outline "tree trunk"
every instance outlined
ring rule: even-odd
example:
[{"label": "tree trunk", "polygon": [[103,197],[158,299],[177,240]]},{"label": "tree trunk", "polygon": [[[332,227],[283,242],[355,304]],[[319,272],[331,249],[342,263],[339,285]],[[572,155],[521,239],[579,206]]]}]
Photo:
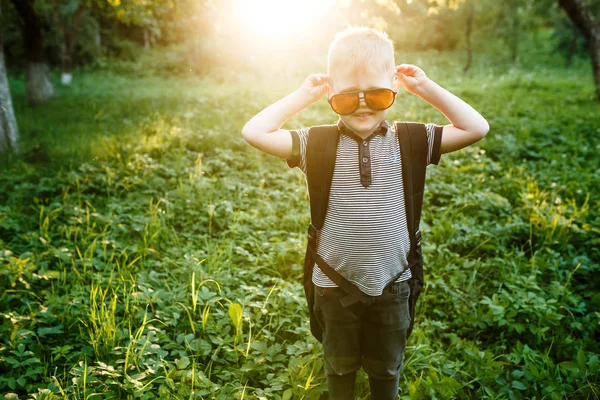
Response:
[{"label": "tree trunk", "polygon": [[101,50],[101,43],[102,43],[100,30],[99,26],[97,32],[96,30],[95,39],[95,43],[97,51],[100,52]]},{"label": "tree trunk", "polygon": [[472,62],[472,58],[471,35],[472,30],[473,12],[473,5],[470,1],[467,5],[468,9],[467,13],[466,28],[466,32],[467,54],[467,63],[463,70],[463,74],[466,74],[470,67]]},{"label": "tree trunk", "polygon": [[569,46],[568,51],[566,62],[566,66],[569,67],[573,64],[574,57],[575,57],[577,42],[577,33],[575,29],[571,29],[572,33],[571,45]]},{"label": "tree trunk", "polygon": [[26,91],[29,103],[34,104],[45,102],[56,95],[54,88],[49,75],[49,68],[44,53],[42,45],[43,36],[42,33],[42,22],[35,12],[33,6],[32,0],[12,0],[13,3],[21,19],[20,24],[27,63],[26,74]]},{"label": "tree trunk", "polygon": [[573,23],[582,33],[586,37],[589,50],[591,56],[592,68],[596,86],[596,100],[600,102],[600,25],[591,12],[586,6],[583,0],[559,0],[559,4],[566,12],[569,18]]},{"label": "tree trunk", "polygon": [[30,105],[42,103],[55,96],[55,92],[54,87],[50,79],[48,63],[37,63],[29,61],[27,65],[25,77],[26,81],[26,92]]},{"label": "tree trunk", "polygon": [[143,35],[144,33],[144,47],[145,51],[151,50],[150,49],[150,43],[149,32],[147,28],[144,28]]},{"label": "tree trunk", "polygon": [[519,36],[520,36],[519,29],[519,25],[518,4],[516,0],[510,0],[508,4],[510,8],[509,12],[511,17],[510,18],[510,33],[509,31],[510,39],[511,61],[513,64],[517,64],[518,60],[519,50],[518,52]]},{"label": "tree trunk", "polygon": [[[11,151],[19,152],[18,135],[19,137],[17,122],[14,113],[10,91],[5,68],[3,46],[2,30],[0,28],[0,154],[5,154]],[[0,5],[0,22],[2,17],[1,10],[1,2]]]},{"label": "tree trunk", "polygon": [[54,5],[54,20],[56,26],[63,36],[62,61],[62,66],[61,83],[64,85],[70,85],[72,81],[72,49],[81,21],[83,13],[85,9],[85,4],[81,1],[74,15],[72,25],[70,30],[65,29],[60,19],[60,4],[58,0],[55,0]]}]

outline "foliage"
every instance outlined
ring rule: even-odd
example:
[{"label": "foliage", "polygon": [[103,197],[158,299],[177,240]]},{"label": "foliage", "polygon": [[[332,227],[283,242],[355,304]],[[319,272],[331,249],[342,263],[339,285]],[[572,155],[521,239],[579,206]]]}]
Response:
[{"label": "foliage", "polygon": [[[80,26],[75,36],[73,45],[74,65],[84,65],[92,63],[98,58],[104,55],[114,55],[121,58],[132,60],[139,54],[138,49],[144,44],[143,33],[145,29],[148,33],[150,42],[154,43],[161,34],[161,21],[174,6],[173,0],[155,0],[142,2],[131,0],[34,0],[34,8],[42,23],[44,41],[43,45],[49,64],[55,66],[61,66],[64,43],[64,35],[59,28],[58,21],[67,32],[71,32],[74,16],[78,7],[82,6],[84,10]],[[26,62],[23,47],[22,21],[9,1],[4,3],[1,27],[7,55],[7,64],[14,70],[23,69]]]},{"label": "foliage", "polygon": [[[260,50],[261,43],[256,46],[240,36],[239,23],[232,14],[237,0],[218,1],[212,0],[155,0],[149,1],[121,0],[66,0],[58,2],[58,9],[53,0],[36,0],[36,9],[43,21],[45,52],[51,66],[60,67],[64,41],[63,36],[53,20],[56,11],[67,30],[72,25],[73,15],[79,4],[86,4],[82,22],[73,47],[73,65],[102,69],[108,64],[126,62],[145,63],[144,39],[145,33],[151,46],[160,48],[168,58],[166,62],[159,61],[166,72],[208,74],[215,68],[252,68],[269,62],[273,55],[297,59],[326,48],[334,33],[348,25],[366,25],[386,30],[401,53],[435,49],[439,51],[466,51],[466,21],[470,4],[474,7],[473,30],[470,39],[473,50],[478,53],[510,54],[512,46],[517,46],[516,62],[534,52],[540,57],[570,63],[573,57],[589,58],[584,39],[573,27],[563,11],[552,1],[514,0],[510,2],[459,0],[368,0],[347,0],[338,2],[330,15],[314,32],[307,31],[298,43],[287,43],[280,48],[271,48],[264,54]],[[4,39],[7,64],[13,72],[22,71],[26,62],[18,17],[11,2],[4,2],[1,28]],[[599,3],[589,2],[588,6],[597,15]]]},{"label": "foliage", "polygon": [[[241,137],[241,126],[260,109],[294,89],[306,73],[324,67],[317,63],[305,69],[265,70],[266,77],[238,71],[235,75],[169,77],[150,73],[136,78],[104,71],[84,74],[55,101],[34,109],[27,107],[22,78],[11,76],[16,114],[20,122],[25,155],[2,166],[0,187],[0,390],[10,398],[78,398],[319,399],[326,391],[321,347],[308,330],[308,312],[301,283],[306,227],[310,217],[304,177],[298,169],[289,170],[284,161],[252,149]],[[418,320],[406,350],[401,383],[402,399],[454,399],[595,398],[599,392],[600,279],[599,114],[588,78],[589,66],[575,62],[569,72],[533,62],[525,69],[510,67],[491,55],[474,64],[471,76],[463,78],[460,55],[405,53],[406,61],[421,66],[431,78],[475,107],[490,122],[491,130],[481,142],[445,156],[428,171],[423,220],[426,285],[418,303]],[[390,111],[389,118],[447,123],[443,117],[417,97],[403,93]],[[333,115],[323,100],[287,122],[287,128],[332,122]],[[357,394],[368,399],[368,382],[361,371]]]}]

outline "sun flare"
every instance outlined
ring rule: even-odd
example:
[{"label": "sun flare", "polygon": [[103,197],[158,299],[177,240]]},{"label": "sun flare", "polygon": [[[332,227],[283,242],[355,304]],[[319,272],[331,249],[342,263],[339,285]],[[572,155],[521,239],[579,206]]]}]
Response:
[{"label": "sun flare", "polygon": [[323,23],[322,19],[329,11],[336,0],[236,0],[235,14],[237,19],[244,25],[244,30],[253,35],[271,40],[297,40],[301,33],[313,29],[318,23]]}]

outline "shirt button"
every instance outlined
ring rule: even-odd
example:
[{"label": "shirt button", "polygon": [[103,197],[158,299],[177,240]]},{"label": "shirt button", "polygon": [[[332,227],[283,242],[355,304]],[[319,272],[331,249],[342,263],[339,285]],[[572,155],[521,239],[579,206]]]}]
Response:
[{"label": "shirt button", "polygon": [[367,147],[366,146],[369,144],[365,141],[363,141],[363,146]]},{"label": "shirt button", "polygon": [[368,158],[367,157],[363,157],[362,160],[364,163],[368,162]]}]

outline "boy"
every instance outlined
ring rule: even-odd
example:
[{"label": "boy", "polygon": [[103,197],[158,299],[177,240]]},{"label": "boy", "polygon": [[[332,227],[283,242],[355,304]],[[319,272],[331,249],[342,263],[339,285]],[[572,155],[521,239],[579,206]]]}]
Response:
[{"label": "boy", "polygon": [[289,131],[280,128],[288,119],[326,94],[333,110],[340,116],[337,123],[340,134],[327,211],[318,246],[318,254],[333,268],[365,293],[376,298],[372,304],[356,302],[345,307],[339,301],[347,294],[327,277],[315,263],[312,281],[315,286],[314,312],[323,332],[325,371],[330,399],[354,399],[355,374],[362,366],[368,376],[372,400],[397,399],[400,374],[410,317],[408,307],[410,268],[387,288],[385,284],[406,267],[410,245],[403,199],[403,183],[400,170],[398,137],[385,119],[401,82],[407,91],[420,97],[443,113],[451,123],[443,126],[441,140],[433,140],[436,124],[426,124],[428,139],[427,165],[438,159],[441,154],[458,150],[483,138],[490,128],[487,121],[473,108],[429,79],[419,67],[407,64],[395,65],[393,43],[386,34],[370,28],[354,27],[338,33],[329,48],[327,74],[313,74],[308,76],[297,90],[267,107],[247,122],[242,131],[243,138],[253,146],[269,154],[286,159],[289,167],[299,166],[306,175],[306,151],[309,128]]}]

